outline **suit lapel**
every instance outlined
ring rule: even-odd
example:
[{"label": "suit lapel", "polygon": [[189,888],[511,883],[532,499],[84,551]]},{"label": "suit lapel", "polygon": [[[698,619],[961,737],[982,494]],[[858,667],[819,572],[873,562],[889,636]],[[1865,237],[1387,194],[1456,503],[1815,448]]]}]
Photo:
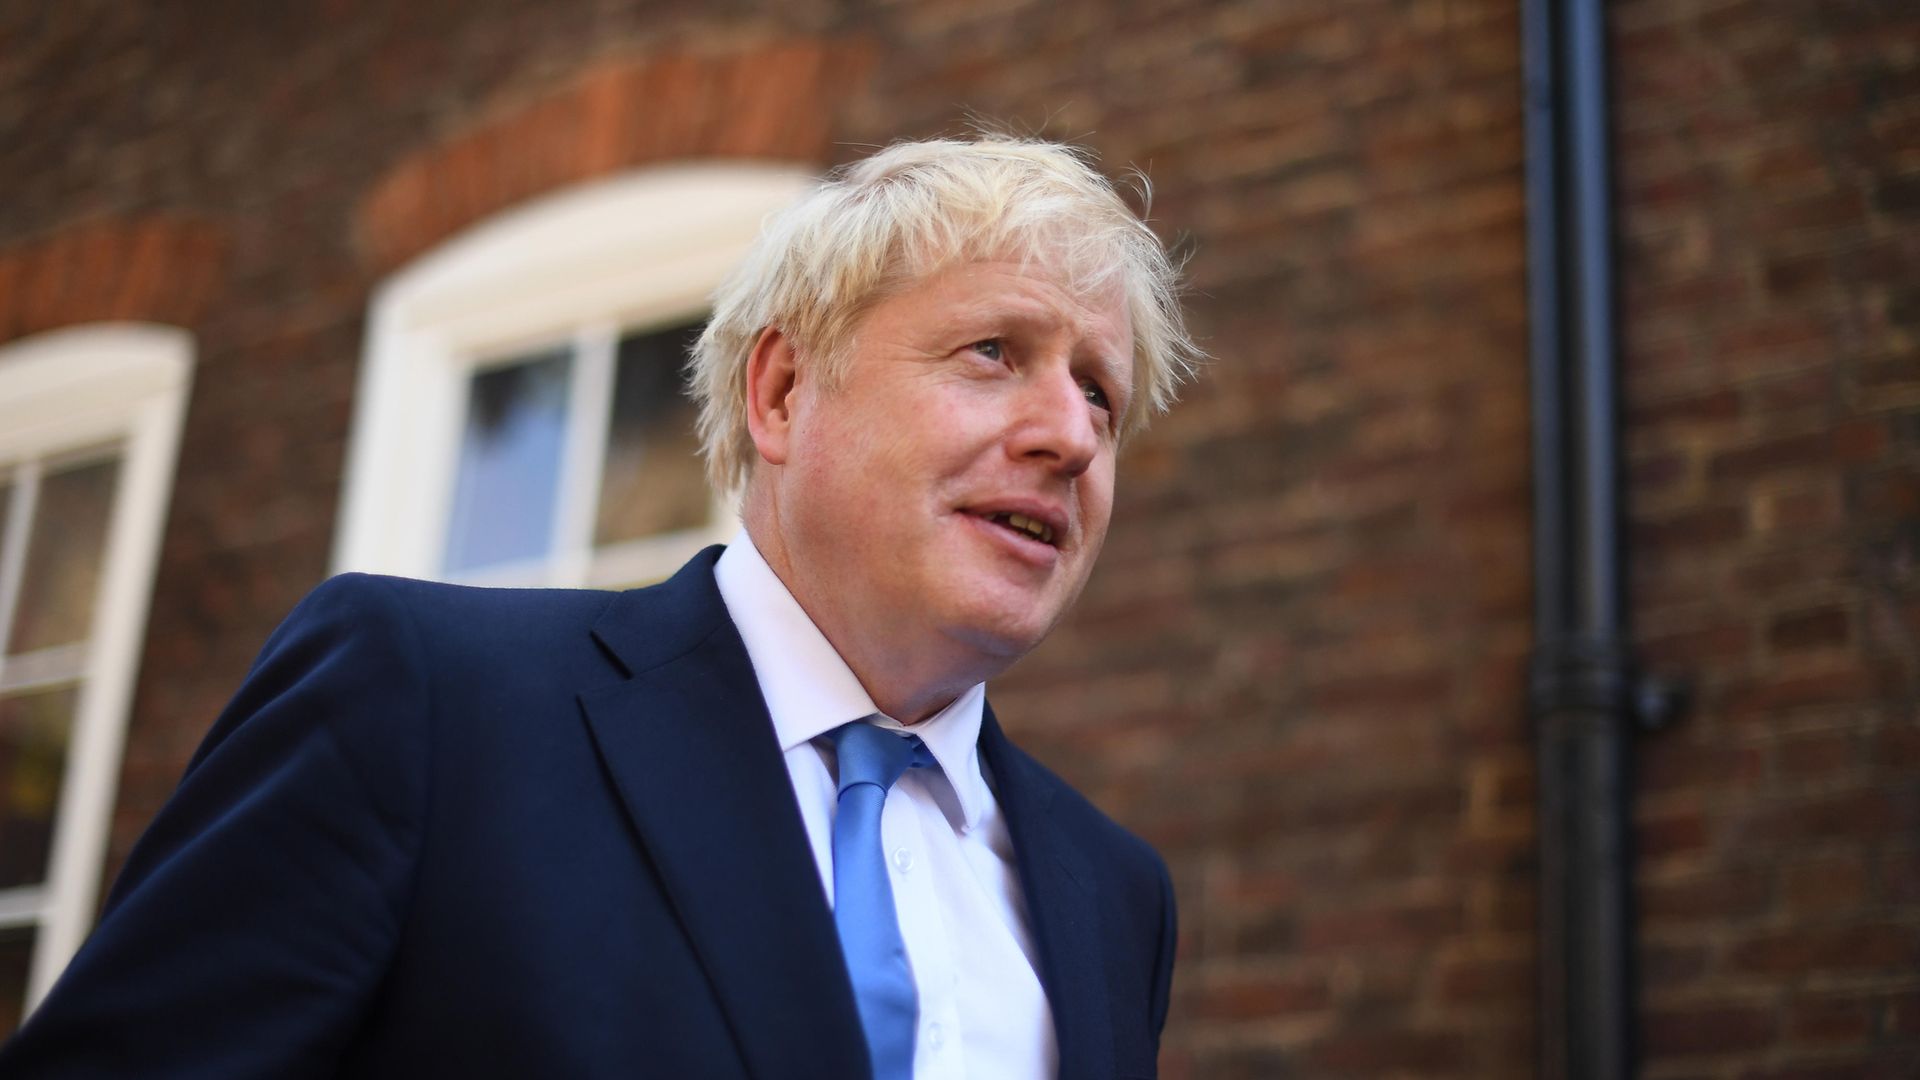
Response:
[{"label": "suit lapel", "polygon": [[1053,1013],[1062,1080],[1114,1075],[1113,1039],[1093,874],[1082,852],[1049,809],[1059,782],[1005,737],[989,707],[983,719],[980,743],[1013,841],[1020,876],[1041,957],[1041,976]]},{"label": "suit lapel", "polygon": [[621,595],[594,629],[599,642],[633,675],[626,683],[581,695],[585,716],[614,786],[716,991],[753,1077],[863,1075],[866,1071],[864,1043],[833,925],[778,744],[746,653],[712,582],[712,563],[719,549],[711,549],[659,587]]}]

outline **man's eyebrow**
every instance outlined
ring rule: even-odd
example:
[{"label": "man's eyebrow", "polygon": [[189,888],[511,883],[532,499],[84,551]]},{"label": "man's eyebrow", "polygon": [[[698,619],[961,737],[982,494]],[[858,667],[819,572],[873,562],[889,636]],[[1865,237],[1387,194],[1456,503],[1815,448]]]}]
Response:
[{"label": "man's eyebrow", "polygon": [[951,312],[951,321],[963,324],[994,323],[1022,328],[1059,325],[1060,321],[1051,314],[1047,306],[1039,302],[996,298],[973,300],[957,306]]},{"label": "man's eyebrow", "polygon": [[1095,363],[1111,385],[1131,396],[1135,365],[1132,350],[1116,351],[1097,314],[1073,315],[1062,318],[1054,307],[1044,302],[1019,298],[974,299],[949,310],[938,324],[942,335],[967,336],[978,333],[1002,333],[1034,329],[1047,330],[1069,327],[1081,341],[1075,352],[1076,361]]}]

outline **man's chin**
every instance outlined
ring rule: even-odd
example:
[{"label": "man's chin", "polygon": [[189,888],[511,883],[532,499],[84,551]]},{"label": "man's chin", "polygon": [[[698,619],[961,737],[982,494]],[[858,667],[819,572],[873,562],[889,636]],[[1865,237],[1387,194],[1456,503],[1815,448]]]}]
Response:
[{"label": "man's chin", "polygon": [[985,658],[996,661],[999,668],[1004,669],[1037,647],[1058,622],[1060,613],[1053,604],[1045,600],[1034,599],[1025,604],[1003,604],[967,612],[965,617],[950,623],[949,637]]}]

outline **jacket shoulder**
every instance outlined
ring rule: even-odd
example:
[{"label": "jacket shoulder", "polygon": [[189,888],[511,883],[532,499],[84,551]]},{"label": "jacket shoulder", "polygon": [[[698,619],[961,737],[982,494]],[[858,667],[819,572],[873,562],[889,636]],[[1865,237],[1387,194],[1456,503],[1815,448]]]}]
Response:
[{"label": "jacket shoulder", "polygon": [[312,590],[295,611],[316,607],[324,609],[340,606],[399,605],[418,615],[473,616],[477,615],[594,618],[617,594],[602,590],[547,588],[506,588],[473,586],[349,571],[327,579]]},{"label": "jacket shoulder", "polygon": [[509,655],[537,656],[559,644],[586,641],[585,632],[618,594],[598,590],[478,587],[363,573],[346,573],[328,579],[312,590],[291,612],[267,644],[268,655],[282,637],[329,626],[335,634],[398,634],[416,643],[422,654],[443,657],[502,651]]}]

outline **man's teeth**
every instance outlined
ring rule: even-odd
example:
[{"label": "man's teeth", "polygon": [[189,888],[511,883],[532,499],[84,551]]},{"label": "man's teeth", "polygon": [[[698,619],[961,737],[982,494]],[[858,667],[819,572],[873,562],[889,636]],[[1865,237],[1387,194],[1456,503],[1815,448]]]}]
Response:
[{"label": "man's teeth", "polygon": [[1044,523],[1021,514],[1004,512],[992,515],[991,519],[1028,535],[1044,543],[1053,544],[1054,533],[1051,527]]}]

